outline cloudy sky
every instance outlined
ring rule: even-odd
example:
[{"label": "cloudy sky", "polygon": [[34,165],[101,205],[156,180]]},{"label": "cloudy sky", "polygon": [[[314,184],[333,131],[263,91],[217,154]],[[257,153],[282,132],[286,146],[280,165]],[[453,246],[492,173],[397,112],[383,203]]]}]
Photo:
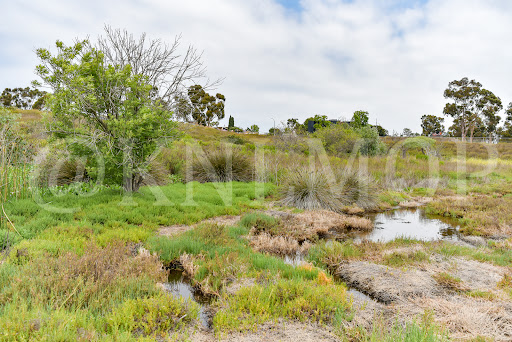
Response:
[{"label": "cloudy sky", "polygon": [[404,126],[420,132],[420,117],[424,114],[441,115],[445,102],[443,92],[449,81],[467,76],[477,80],[507,103],[512,102],[512,0],[307,0],[190,0],[56,1],[0,0],[3,15],[0,24],[0,88],[26,86],[36,77],[33,72],[37,61],[34,50],[39,47],[51,48],[56,39],[71,43],[74,38],[96,37],[106,24],[138,34],[146,31],[150,37],[171,41],[176,34],[182,34],[183,44],[191,44],[203,52],[210,78],[224,77],[225,81],[217,90],[226,96],[226,116],[233,115],[237,126],[246,127],[254,123],[267,130],[274,124],[293,117],[302,120],[314,114],[324,114],[332,118],[350,118],[355,110],[368,110],[372,124],[376,121],[391,131],[402,131]]}]

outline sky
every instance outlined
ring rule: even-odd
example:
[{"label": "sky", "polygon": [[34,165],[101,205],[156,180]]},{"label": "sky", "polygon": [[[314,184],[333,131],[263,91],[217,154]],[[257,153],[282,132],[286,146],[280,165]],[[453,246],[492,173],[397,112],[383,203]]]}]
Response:
[{"label": "sky", "polygon": [[38,62],[34,50],[41,47],[53,49],[56,39],[71,44],[75,38],[95,38],[102,33],[104,25],[126,29],[136,35],[146,32],[149,37],[171,42],[181,33],[183,46],[190,44],[202,52],[210,79],[223,78],[223,82],[215,91],[226,95],[226,120],[231,114],[235,119],[235,125],[244,128],[256,124],[264,131],[291,118],[303,120],[316,114],[326,115],[332,119],[349,119],[356,110],[369,111],[371,124],[376,122],[391,132],[400,132],[406,127],[420,133],[421,115],[428,114],[440,116],[447,100],[442,95],[450,81],[466,77],[476,80],[500,97],[505,105],[512,101],[512,0],[277,0],[122,0],[56,1],[0,0],[3,15],[0,24],[0,88],[26,86],[37,77],[33,72]]}]

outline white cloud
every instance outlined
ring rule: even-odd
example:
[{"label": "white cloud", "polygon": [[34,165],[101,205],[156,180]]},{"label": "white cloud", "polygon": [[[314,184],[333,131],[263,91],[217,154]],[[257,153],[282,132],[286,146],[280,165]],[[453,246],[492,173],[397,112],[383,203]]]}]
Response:
[{"label": "white cloud", "polygon": [[467,76],[478,80],[508,103],[512,100],[512,90],[508,83],[512,69],[512,47],[509,43],[512,26],[512,5],[507,1],[430,0],[404,6],[405,1],[382,2],[377,0],[333,1],[302,0],[302,11],[287,10],[272,0],[236,1],[232,0],[146,1],[61,1],[30,2],[25,0],[1,4],[7,15],[0,24],[0,88],[26,85],[34,78],[33,71],[37,62],[33,50],[38,47],[50,47],[57,38],[69,43],[75,37],[95,36],[101,32],[104,24],[125,28],[135,33],[147,32],[150,36],[170,40],[177,34],[182,33],[184,43],[190,43],[205,52],[204,56],[211,78],[226,77],[225,82],[218,90],[227,96],[226,115],[234,115],[237,125],[246,127],[254,123],[266,129],[272,126],[272,117],[281,122],[293,116],[302,120],[314,114],[326,114],[332,117],[350,117],[352,112],[359,109],[369,110],[373,122],[376,118],[387,129],[400,131],[406,126],[418,131],[422,114],[441,115],[445,101],[442,95],[449,81]]}]

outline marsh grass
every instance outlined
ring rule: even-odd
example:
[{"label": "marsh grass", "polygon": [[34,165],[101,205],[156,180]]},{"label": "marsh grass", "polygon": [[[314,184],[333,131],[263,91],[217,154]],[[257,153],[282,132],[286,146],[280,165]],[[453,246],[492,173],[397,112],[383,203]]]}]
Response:
[{"label": "marsh grass", "polygon": [[21,265],[10,269],[16,274],[9,277],[3,274],[0,302],[4,305],[11,301],[22,303],[28,301],[30,309],[46,306],[56,309],[80,310],[85,309],[91,313],[100,314],[106,313],[119,303],[129,298],[136,298],[154,294],[156,290],[154,284],[159,281],[164,281],[166,277],[161,264],[156,257],[142,255],[133,257],[130,249],[119,243],[102,248],[90,244],[83,255],[79,256],[73,253],[66,253],[59,257],[43,257],[33,260],[23,259],[23,252],[17,254],[15,261]]},{"label": "marsh grass", "polygon": [[347,299],[345,287],[340,285],[319,285],[316,281],[294,280],[280,280],[273,284],[263,286],[257,285],[240,289],[234,296],[227,297],[225,304],[214,317],[215,333],[220,334],[232,331],[238,331],[255,330],[258,324],[270,321],[274,321],[281,317],[303,322],[314,321],[321,323],[331,323],[336,319],[349,318],[350,304]]}]

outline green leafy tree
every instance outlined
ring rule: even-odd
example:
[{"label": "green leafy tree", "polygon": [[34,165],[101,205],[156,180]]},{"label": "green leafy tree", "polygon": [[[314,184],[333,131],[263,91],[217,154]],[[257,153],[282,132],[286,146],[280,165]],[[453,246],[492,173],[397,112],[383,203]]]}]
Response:
[{"label": "green leafy tree", "polygon": [[502,137],[511,138],[512,138],[512,101],[511,104],[510,102],[506,111],[506,116],[504,126],[499,128],[498,132]]},{"label": "green leafy tree", "polygon": [[255,125],[251,125],[248,129],[247,127],[247,131],[249,131],[253,133],[259,133],[259,126],[254,124]]},{"label": "green leafy tree", "polygon": [[384,129],[382,126],[378,125],[377,125],[375,126],[374,126],[377,130],[380,137],[384,137],[389,135],[389,134],[388,130]]},{"label": "green leafy tree", "polygon": [[357,129],[368,125],[369,117],[369,113],[365,111],[355,111],[353,115],[351,123],[352,126]]},{"label": "green leafy tree", "polygon": [[299,130],[301,126],[298,120],[299,119],[292,118],[291,119],[287,119],[286,126],[286,131],[291,132]]},{"label": "green leafy tree", "polygon": [[303,126],[304,131],[308,132],[309,121],[314,122],[313,128],[316,130],[323,127],[327,127],[331,125],[331,123],[328,119],[326,115],[318,115],[318,114],[313,117],[307,118],[304,123]]},{"label": "green leafy tree", "polygon": [[234,123],[234,119],[231,115],[229,118],[228,125],[228,129],[233,127],[235,126]]},{"label": "green leafy tree", "polygon": [[481,84],[474,80],[468,80],[468,78],[464,78],[450,82],[444,93],[444,97],[453,101],[452,103],[447,103],[443,111],[444,114],[453,118],[460,126],[459,130],[464,141],[468,134],[471,141],[483,117],[487,117],[487,122],[491,125],[485,130],[490,130],[495,131],[497,124],[495,126],[496,114],[502,107],[501,100],[491,92],[483,88]]},{"label": "green leafy tree", "polygon": [[414,136],[414,134],[411,129],[407,128],[404,128],[403,131],[402,136],[406,137],[410,137]]},{"label": "green leafy tree", "polygon": [[277,128],[270,128],[269,131],[269,135],[277,135],[281,133],[281,130]]},{"label": "green leafy tree", "polygon": [[421,119],[422,121],[421,128],[422,126],[422,135],[425,136],[429,136],[433,134],[445,133],[444,132],[445,128],[443,124],[444,120],[444,118],[439,117],[432,115],[423,115]]},{"label": "green leafy tree", "polygon": [[[58,40],[56,44],[57,54],[52,54],[48,49],[37,49],[37,55],[42,63],[36,67],[36,72],[42,79],[45,84],[51,87],[53,94],[48,97],[48,105],[53,115],[51,131],[58,138],[82,138],[90,143],[90,148],[98,150],[105,157],[106,165],[105,175],[107,180],[118,183],[122,182],[125,191],[137,191],[147,173],[151,155],[156,151],[162,139],[171,138],[176,134],[175,123],[171,121],[172,113],[166,109],[159,96],[155,96],[155,89],[149,77],[143,73],[135,72],[131,65],[116,62],[106,58],[104,52],[97,49],[86,39],[68,47]],[[73,151],[79,153],[87,153],[85,149]]]},{"label": "green leafy tree", "polygon": [[30,109],[36,109],[40,110],[43,108],[45,96],[47,92],[36,89],[37,88],[32,89],[29,87],[24,88],[18,87],[20,88],[5,88],[0,96],[0,103],[5,107],[14,107],[25,110]]},{"label": "green leafy tree", "polygon": [[214,96],[211,95],[206,92],[201,85],[194,85],[188,88],[188,93],[193,109],[192,117],[196,123],[206,126],[210,126],[218,124],[218,120],[223,119],[225,115],[224,110],[225,96],[219,93]]}]

